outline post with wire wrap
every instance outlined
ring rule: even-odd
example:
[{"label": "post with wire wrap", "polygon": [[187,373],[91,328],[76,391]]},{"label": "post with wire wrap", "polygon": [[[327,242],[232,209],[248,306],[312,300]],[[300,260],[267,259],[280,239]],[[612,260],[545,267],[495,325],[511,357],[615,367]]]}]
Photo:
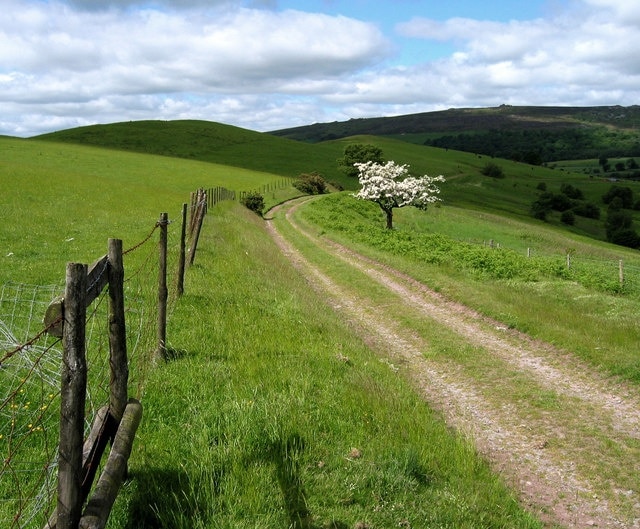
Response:
[{"label": "post with wire wrap", "polygon": [[161,213],[158,223],[160,229],[159,246],[159,274],[158,297],[158,347],[156,353],[156,360],[164,360],[166,357],[166,328],[168,291],[167,286],[167,237],[168,217],[168,213]]}]

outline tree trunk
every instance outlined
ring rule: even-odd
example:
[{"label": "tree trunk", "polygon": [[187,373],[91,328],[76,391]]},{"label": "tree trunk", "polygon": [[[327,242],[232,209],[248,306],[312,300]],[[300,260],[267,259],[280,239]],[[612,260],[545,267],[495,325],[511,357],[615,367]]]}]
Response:
[{"label": "tree trunk", "polygon": [[393,229],[393,222],[392,224],[393,218],[393,210],[394,209],[390,208],[384,210],[386,214],[386,228],[390,230]]}]

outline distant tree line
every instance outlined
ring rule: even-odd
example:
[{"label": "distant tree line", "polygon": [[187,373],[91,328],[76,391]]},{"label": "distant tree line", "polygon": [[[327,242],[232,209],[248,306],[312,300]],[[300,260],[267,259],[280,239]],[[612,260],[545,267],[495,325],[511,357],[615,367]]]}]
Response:
[{"label": "distant tree line", "polygon": [[[640,199],[636,199],[631,188],[624,186],[613,185],[602,197],[603,204],[607,206],[604,226],[607,240],[612,243],[633,248],[640,248],[640,236],[634,228],[631,210],[640,210]],[[540,193],[535,201],[531,205],[531,215],[541,220],[546,220],[548,215],[553,211],[560,212],[560,221],[567,225],[574,225],[577,216],[594,219],[601,219],[601,209],[597,204],[585,201],[583,192],[578,188],[569,184],[561,184],[559,194],[548,191],[545,184],[541,183],[538,187]]]},{"label": "distant tree line", "polygon": [[427,140],[423,144],[431,146],[459,150],[522,162],[534,165],[561,160],[582,159],[606,157],[611,158],[627,156],[640,156],[640,142],[636,136],[631,137],[620,133],[610,136],[597,129],[566,128],[557,130],[540,129],[508,130],[491,129],[487,131],[469,132],[445,135]]}]

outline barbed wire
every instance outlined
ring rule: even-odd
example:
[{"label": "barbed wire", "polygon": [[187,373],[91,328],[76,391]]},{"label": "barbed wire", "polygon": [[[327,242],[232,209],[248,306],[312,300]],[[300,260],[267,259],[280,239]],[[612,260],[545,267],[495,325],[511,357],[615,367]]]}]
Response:
[{"label": "barbed wire", "polygon": [[[44,526],[53,510],[57,484],[57,461],[59,430],[61,339],[50,336],[47,331],[61,323],[62,315],[43,325],[42,318],[47,308],[63,289],[61,285],[39,286],[12,283],[1,286],[0,299],[0,521],[6,521],[11,529]],[[153,247],[148,252],[125,266],[125,311],[127,323],[127,345],[129,364],[129,385],[136,388],[137,398],[141,398],[155,349],[156,320],[149,317],[156,310],[157,286],[153,280]],[[87,356],[87,392],[85,436],[91,426],[90,420],[101,406],[108,402],[109,388],[108,319],[105,298],[109,289],[105,288],[87,310],[86,352]],[[130,256],[149,242],[158,228],[172,222],[160,219],[141,241],[122,253]],[[103,258],[98,272],[93,271],[89,292],[104,282],[104,275],[108,270],[108,259]],[[177,261],[179,243],[174,240],[169,256]],[[169,297],[169,315],[173,310],[176,295]],[[206,197],[196,205],[207,208]],[[37,332],[33,330],[38,321]]]},{"label": "barbed wire", "polygon": [[[0,521],[0,525],[18,529],[44,526],[53,509],[56,487],[59,418],[61,339],[51,337],[47,332],[60,323],[62,315],[43,326],[42,319],[48,305],[64,290],[61,285],[42,286],[15,283],[4,285],[0,291]],[[108,311],[104,302],[108,289],[104,289],[87,310],[86,352],[87,356],[87,393],[85,435],[89,430],[91,420],[99,408],[107,402],[109,393]],[[143,286],[153,274],[145,274],[152,266],[151,251],[134,270],[135,274],[127,273],[128,290],[125,294],[126,313],[130,323],[127,329],[130,362],[135,368],[133,374],[141,394],[147,369],[144,365],[148,360],[142,352],[151,346],[153,334],[147,315],[154,309],[144,307],[152,302],[153,296],[143,291],[153,288]],[[104,258],[88,289],[93,289],[103,278],[108,269],[108,260]],[[135,252],[149,241],[161,223],[157,222],[144,239],[127,250],[127,254]],[[37,332],[32,331],[37,321],[39,326]]]}]

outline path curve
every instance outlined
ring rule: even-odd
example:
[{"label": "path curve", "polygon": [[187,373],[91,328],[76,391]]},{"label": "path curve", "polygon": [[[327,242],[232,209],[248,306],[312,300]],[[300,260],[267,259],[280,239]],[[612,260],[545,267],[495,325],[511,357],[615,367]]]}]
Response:
[{"label": "path curve", "polygon": [[284,254],[309,279],[311,286],[325,297],[330,305],[351,322],[358,333],[377,351],[385,351],[391,367],[400,366],[431,406],[439,410],[450,425],[469,438],[520,496],[522,503],[547,524],[571,528],[595,527],[640,529],[640,500],[638,487],[629,487],[628,478],[622,485],[607,479],[608,494],[602,494],[603,485],[583,471],[591,459],[599,455],[588,452],[605,439],[619,453],[634,445],[637,450],[612,463],[621,465],[620,472],[640,472],[637,449],[640,438],[640,398],[638,392],[612,381],[566,352],[488,318],[465,306],[448,299],[407,275],[326,238],[315,235],[294,220],[293,214],[306,200],[298,200],[274,208],[271,213],[295,229],[296,237],[303,237],[334,257],[343,261],[404,300],[407,309],[424,318],[430,318],[500,362],[511,372],[528,378],[569,405],[571,410],[548,411],[533,417],[525,402],[500,401],[494,387],[505,382],[488,371],[480,380],[465,373],[463,368],[453,362],[429,361],[422,352],[428,348],[428,338],[408,329],[359,293],[341,285],[304,256],[277,228],[277,222],[268,221],[268,230]]}]

